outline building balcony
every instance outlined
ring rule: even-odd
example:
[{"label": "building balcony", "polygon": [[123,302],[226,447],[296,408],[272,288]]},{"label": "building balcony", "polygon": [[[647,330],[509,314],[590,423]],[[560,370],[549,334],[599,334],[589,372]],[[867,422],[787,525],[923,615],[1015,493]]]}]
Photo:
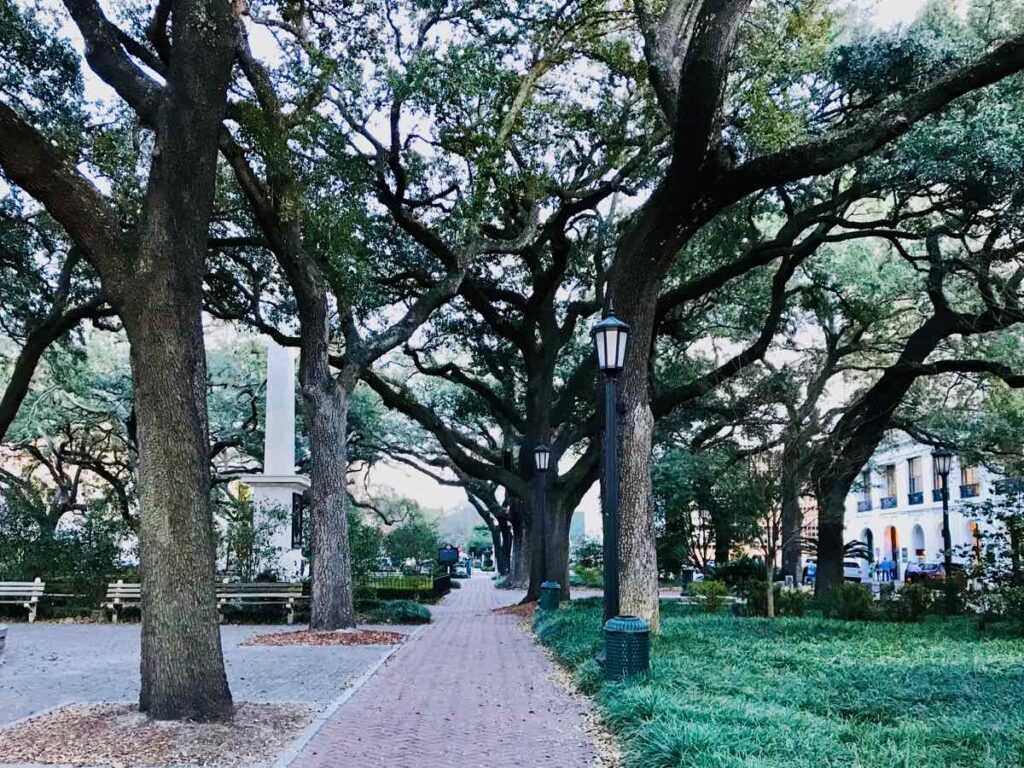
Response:
[{"label": "building balcony", "polygon": [[872,510],[872,502],[869,500],[859,500],[857,503],[857,512],[866,512]]},{"label": "building balcony", "polygon": [[919,505],[924,503],[924,496],[923,492],[912,492],[908,494],[908,505]]},{"label": "building balcony", "polygon": [[980,492],[980,486],[977,482],[972,484],[965,484],[960,486],[960,497],[963,499],[974,498],[978,496]]},{"label": "building balcony", "polygon": [[895,496],[881,497],[880,505],[881,509],[892,509],[896,508],[897,504],[897,500]]},{"label": "building balcony", "polygon": [[932,490],[932,496],[933,502],[942,502],[943,498],[943,490],[940,488],[936,488]]}]

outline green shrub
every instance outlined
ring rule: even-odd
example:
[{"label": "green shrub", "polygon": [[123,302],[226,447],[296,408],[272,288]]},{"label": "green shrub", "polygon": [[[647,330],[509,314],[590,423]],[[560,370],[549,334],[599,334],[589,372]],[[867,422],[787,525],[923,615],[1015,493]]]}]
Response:
[{"label": "green shrub", "polygon": [[871,592],[861,584],[855,583],[845,583],[827,591],[817,599],[824,617],[852,621],[866,620],[872,618],[874,611],[874,606]]},{"label": "green shrub", "polygon": [[997,589],[993,592],[989,600],[992,613],[999,617],[1024,627],[1024,587],[1014,586],[1008,586]]},{"label": "green shrub", "polygon": [[767,579],[767,572],[762,559],[744,556],[727,562],[713,569],[711,575],[712,579],[724,582],[732,589],[751,582],[759,582],[764,583]]},{"label": "green shrub", "polygon": [[881,615],[887,620],[897,622],[917,622],[922,620],[932,609],[935,604],[935,591],[923,584],[913,584],[905,587],[900,593],[891,595],[887,599],[880,602]]},{"label": "green shrub", "polygon": [[582,542],[576,547],[572,554],[572,563],[575,569],[577,567],[598,570],[602,568],[603,564],[603,545],[595,539],[589,538],[584,538]]},{"label": "green shrub", "polygon": [[932,610],[935,600],[935,593],[921,585],[913,584],[906,587],[900,594],[900,603],[904,603],[907,607],[907,614],[910,621],[920,621]]},{"label": "green shrub", "polygon": [[366,601],[360,607],[361,614],[364,621],[371,624],[425,624],[431,622],[431,614],[428,608],[418,603],[408,600],[384,600],[380,601]]},{"label": "green shrub", "polygon": [[570,581],[571,586],[599,588],[603,586],[603,572],[598,568],[591,568],[583,566],[578,566],[574,568]]},{"label": "green shrub", "polygon": [[799,618],[805,616],[808,607],[812,601],[812,597],[811,593],[798,590],[779,590],[776,595],[775,602],[775,607],[777,615],[782,616],[795,617]]},{"label": "green shrub", "polygon": [[[746,600],[746,614],[750,616],[767,616],[767,589],[765,581],[748,581],[737,586],[737,594]],[[776,590],[776,597],[779,591]]]},{"label": "green shrub", "polygon": [[690,595],[696,599],[699,610],[705,613],[716,613],[721,610],[730,594],[729,588],[722,581],[708,580],[691,585],[689,591]]},{"label": "green shrub", "polygon": [[[775,616],[792,616],[799,617],[804,616],[811,598],[809,593],[793,590],[784,590],[781,585],[776,584],[774,588],[774,610]],[[747,600],[746,613],[750,616],[767,616],[767,586],[765,582],[751,582],[740,585],[737,592]]]},{"label": "green shrub", "polygon": [[377,589],[372,586],[364,584],[356,584],[353,588],[353,592],[354,600],[358,602],[360,601],[373,600],[377,600]]}]

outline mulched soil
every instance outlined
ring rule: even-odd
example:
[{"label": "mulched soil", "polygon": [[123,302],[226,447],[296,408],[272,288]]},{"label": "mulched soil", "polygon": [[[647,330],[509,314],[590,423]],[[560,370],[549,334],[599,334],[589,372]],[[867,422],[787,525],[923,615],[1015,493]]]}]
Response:
[{"label": "mulched soil", "polygon": [[0,731],[0,753],[4,761],[68,765],[109,766],[113,768],[139,768],[153,766],[263,766],[273,762],[311,721],[318,708],[313,706],[245,703],[236,705],[231,721],[203,723],[152,720],[139,712],[136,706],[124,704],[73,705],[36,717]]},{"label": "mulched soil", "polygon": [[375,630],[354,630],[324,631],[302,630],[300,631],[271,633],[251,636],[239,645],[248,646],[258,645],[269,646],[290,646],[294,645],[311,646],[391,645],[401,644],[406,638],[404,633]]},{"label": "mulched soil", "polygon": [[493,613],[500,615],[512,615],[522,617],[531,617],[538,606],[536,601],[523,604],[519,604],[492,609]]}]

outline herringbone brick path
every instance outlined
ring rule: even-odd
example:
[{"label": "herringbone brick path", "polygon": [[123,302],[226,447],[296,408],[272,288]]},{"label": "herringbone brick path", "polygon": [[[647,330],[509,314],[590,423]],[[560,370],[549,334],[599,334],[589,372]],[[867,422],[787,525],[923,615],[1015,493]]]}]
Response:
[{"label": "herringbone brick path", "polygon": [[434,622],[405,644],[362,689],[330,718],[296,758],[292,768],[460,768],[479,765],[567,768],[585,768],[593,763],[596,750],[584,729],[583,706],[550,680],[550,663],[518,625],[515,617],[494,615],[490,609],[519,600],[521,593],[495,589],[490,579],[483,575],[467,580],[434,609]]}]

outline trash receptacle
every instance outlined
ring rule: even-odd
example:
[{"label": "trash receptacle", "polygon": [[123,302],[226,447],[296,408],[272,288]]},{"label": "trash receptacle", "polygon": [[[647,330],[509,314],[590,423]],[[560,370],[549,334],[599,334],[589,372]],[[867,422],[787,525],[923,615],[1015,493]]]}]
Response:
[{"label": "trash receptacle", "polygon": [[650,626],[641,618],[633,616],[618,616],[607,621],[605,625],[605,678],[609,680],[619,680],[625,677],[648,674],[649,668],[650,646]]},{"label": "trash receptacle", "polygon": [[548,581],[541,584],[540,588],[539,605],[539,609],[550,610],[554,610],[558,608],[560,597],[560,584],[552,581]]}]

